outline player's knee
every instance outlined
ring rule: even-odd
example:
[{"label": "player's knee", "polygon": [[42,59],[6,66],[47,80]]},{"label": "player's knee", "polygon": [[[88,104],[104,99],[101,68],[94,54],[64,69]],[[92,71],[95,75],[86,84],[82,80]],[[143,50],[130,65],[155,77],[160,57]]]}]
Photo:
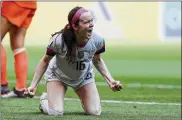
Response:
[{"label": "player's knee", "polygon": [[88,115],[92,115],[99,116],[101,115],[101,107],[97,108],[94,108],[86,110],[86,114]]},{"label": "player's knee", "polygon": [[48,115],[57,116],[62,116],[63,114],[63,110],[56,110],[52,108],[49,107]]}]

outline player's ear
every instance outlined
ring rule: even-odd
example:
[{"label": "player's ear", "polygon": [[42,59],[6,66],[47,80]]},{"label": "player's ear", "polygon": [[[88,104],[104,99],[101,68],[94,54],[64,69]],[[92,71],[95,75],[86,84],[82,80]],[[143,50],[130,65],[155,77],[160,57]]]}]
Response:
[{"label": "player's ear", "polygon": [[72,27],[76,32],[78,29],[79,28],[75,26],[75,24],[72,24]]}]

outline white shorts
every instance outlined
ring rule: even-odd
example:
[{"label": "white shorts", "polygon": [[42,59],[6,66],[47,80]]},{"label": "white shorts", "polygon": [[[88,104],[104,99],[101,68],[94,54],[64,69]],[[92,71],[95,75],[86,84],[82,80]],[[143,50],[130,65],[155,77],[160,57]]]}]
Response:
[{"label": "white shorts", "polygon": [[44,78],[46,79],[46,83],[50,81],[59,81],[63,83],[64,83],[64,84],[66,88],[69,86],[75,90],[75,91],[83,86],[88,84],[91,83],[95,82],[95,79],[93,78],[88,79],[84,80],[82,80],[80,84],[76,85],[70,85],[64,82],[64,80],[59,79],[53,72],[48,70],[48,71],[45,72]]}]

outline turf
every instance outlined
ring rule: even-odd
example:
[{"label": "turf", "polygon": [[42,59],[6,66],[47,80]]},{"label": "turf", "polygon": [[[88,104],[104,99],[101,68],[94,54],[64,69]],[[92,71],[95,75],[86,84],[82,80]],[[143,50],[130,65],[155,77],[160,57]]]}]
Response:
[{"label": "turf", "polygon": [[[104,100],[137,101],[150,102],[181,103],[181,89],[175,88],[168,89],[163,88],[135,87],[132,88],[127,86],[128,84],[133,83],[147,84],[158,85],[176,85],[181,86],[181,48],[180,43],[176,44],[168,44],[129,44],[111,45],[107,46],[106,51],[102,56],[114,78],[120,80],[123,85],[124,85],[124,89],[120,92],[115,93],[110,90],[108,86],[102,85],[104,86],[97,85],[101,99]],[[65,116],[61,117],[52,117],[41,114],[38,109],[39,99],[1,99],[1,103],[0,107],[3,120],[9,119],[13,119],[22,120],[28,119],[32,120],[36,119],[75,119],[73,120],[81,119],[85,120],[90,119],[117,120],[115,119],[130,120],[177,120],[181,118],[181,111],[180,106],[168,105],[154,105],[132,104],[126,104],[106,103],[102,103],[103,113],[101,117],[87,116],[83,115],[83,111],[79,102],[75,101],[65,101]],[[41,58],[45,52],[46,46],[38,46],[34,47],[30,46],[27,46],[27,50],[29,55],[29,67],[27,87],[30,83],[36,66]],[[8,80],[15,80],[12,52],[8,46],[6,46],[7,51],[8,55]],[[46,90],[45,83],[44,85],[45,80],[42,80],[44,83],[39,85],[36,95],[39,95]],[[78,98],[70,87],[67,92],[66,97],[71,98]],[[96,71],[96,82],[105,82],[103,78]],[[11,88],[15,86],[15,82],[10,83]]]},{"label": "turf", "polygon": [[8,99],[8,103],[6,100],[1,100],[1,108],[2,120],[39,120],[37,119],[44,120],[56,120],[60,119],[79,120],[91,120],[95,119],[104,120],[179,120],[181,119],[180,106],[164,105],[149,105],[127,104],[107,103],[102,103],[102,111],[103,111],[100,117],[84,115],[83,110],[79,101],[65,101],[64,114],[64,116],[57,117],[45,115],[41,113],[39,109],[38,110],[39,100],[37,99]]}]

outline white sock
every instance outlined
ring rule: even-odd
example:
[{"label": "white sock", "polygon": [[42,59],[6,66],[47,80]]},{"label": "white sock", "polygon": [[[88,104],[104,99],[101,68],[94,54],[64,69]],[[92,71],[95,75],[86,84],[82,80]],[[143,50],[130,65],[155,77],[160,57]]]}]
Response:
[{"label": "white sock", "polygon": [[63,114],[63,112],[59,112],[49,107],[49,111],[48,114],[51,115],[58,116],[62,116]]},{"label": "white sock", "polygon": [[63,115],[63,112],[60,112],[53,109],[49,107],[48,100],[46,99],[42,99],[40,103],[42,109],[45,114],[52,115],[59,116]]},{"label": "white sock", "polygon": [[44,113],[48,114],[49,109],[48,100],[46,99],[43,100],[42,99],[40,105],[41,103],[41,107]]}]

